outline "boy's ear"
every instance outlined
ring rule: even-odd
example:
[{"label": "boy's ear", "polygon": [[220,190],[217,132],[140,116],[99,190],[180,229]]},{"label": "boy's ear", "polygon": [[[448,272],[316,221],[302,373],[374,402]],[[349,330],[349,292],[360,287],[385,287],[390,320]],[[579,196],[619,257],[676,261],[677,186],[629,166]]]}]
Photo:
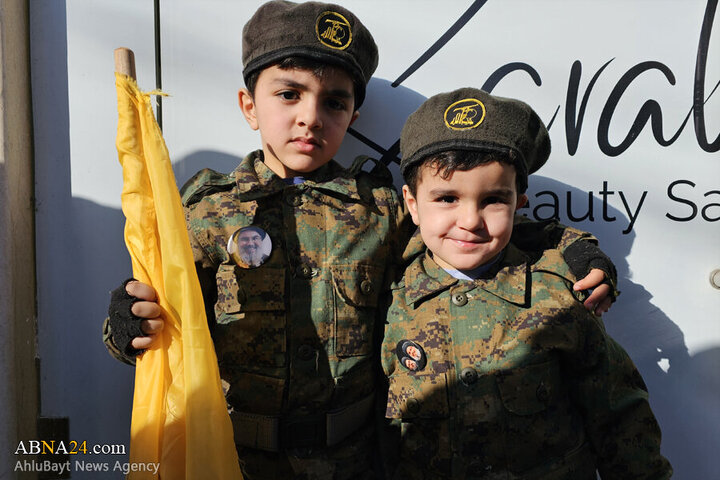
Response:
[{"label": "boy's ear", "polygon": [[417,207],[417,202],[416,200],[410,191],[408,185],[403,185],[402,190],[403,197],[414,224],[419,227],[419,217]]},{"label": "boy's ear", "polygon": [[352,125],[356,120],[358,117],[360,113],[359,111],[355,110],[353,114],[349,124],[348,127]]},{"label": "boy's ear", "polygon": [[238,92],[238,102],[242,112],[246,120],[249,125],[253,130],[257,130],[259,127],[258,122],[256,117],[254,101],[249,91],[245,88],[241,88]]},{"label": "boy's ear", "polygon": [[528,201],[528,198],[526,194],[520,194],[522,195],[518,195],[516,207],[515,209],[516,211],[520,209],[526,205]]}]

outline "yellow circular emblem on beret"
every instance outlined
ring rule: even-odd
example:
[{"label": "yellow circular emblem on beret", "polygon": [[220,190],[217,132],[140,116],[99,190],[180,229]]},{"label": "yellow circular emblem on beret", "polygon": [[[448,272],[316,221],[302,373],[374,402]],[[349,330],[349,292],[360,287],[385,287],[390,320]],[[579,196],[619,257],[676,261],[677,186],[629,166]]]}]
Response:
[{"label": "yellow circular emblem on beret", "polygon": [[444,117],[444,121],[447,127],[453,130],[466,130],[474,128],[481,124],[485,118],[486,110],[484,104],[479,100],[472,98],[466,98],[453,103],[445,109]]},{"label": "yellow circular emblem on beret", "polygon": [[347,48],[352,41],[352,34],[349,21],[342,15],[333,11],[325,11],[317,18],[316,25],[316,34],[319,41],[326,46],[335,49],[343,50]]}]

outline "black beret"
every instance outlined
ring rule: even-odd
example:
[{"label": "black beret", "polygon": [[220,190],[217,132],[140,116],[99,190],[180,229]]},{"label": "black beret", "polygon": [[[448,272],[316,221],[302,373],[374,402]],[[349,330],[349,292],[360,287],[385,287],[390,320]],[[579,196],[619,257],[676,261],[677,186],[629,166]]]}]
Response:
[{"label": "black beret", "polygon": [[247,227],[242,228],[237,232],[242,233],[248,231],[252,231],[256,233],[264,240],[267,234],[263,229],[255,226],[249,226]]},{"label": "black beret", "polygon": [[432,155],[451,150],[464,150],[503,154],[508,156],[515,166],[522,185],[526,187],[528,175],[538,170],[547,160],[551,150],[549,137],[546,127],[530,106],[519,100],[494,96],[476,88],[462,88],[451,92],[439,94],[429,98],[409,117],[404,126],[400,137],[401,170],[404,174],[408,167]]},{"label": "black beret", "polygon": [[352,12],[338,5],[316,2],[297,3],[286,1],[271,1],[260,6],[253,16],[245,25],[243,31],[243,75],[246,82],[251,74],[291,56],[303,57],[341,67],[348,71],[353,78],[357,87],[355,103],[355,109],[362,104],[365,94],[365,88],[378,64],[378,50],[373,38],[368,30]]}]

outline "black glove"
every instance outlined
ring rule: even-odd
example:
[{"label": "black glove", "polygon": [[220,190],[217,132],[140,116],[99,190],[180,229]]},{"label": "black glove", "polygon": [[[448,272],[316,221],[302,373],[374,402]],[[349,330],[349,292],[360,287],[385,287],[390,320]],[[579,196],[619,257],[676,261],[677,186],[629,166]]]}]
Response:
[{"label": "black glove", "polygon": [[111,336],[114,344],[119,350],[130,357],[135,357],[145,351],[136,349],[131,346],[133,338],[146,335],[141,329],[141,322],[143,319],[133,314],[131,310],[132,305],[141,299],[127,294],[126,286],[129,282],[135,280],[134,277],[126,280],[117,288],[111,292],[111,298],[108,312]]},{"label": "black glove", "polygon": [[610,285],[612,301],[615,301],[615,297],[620,293],[616,290],[617,274],[616,269],[610,258],[605,255],[595,243],[583,240],[579,240],[574,242],[565,249],[563,253],[563,257],[571,271],[578,279],[582,279],[589,274],[591,270],[596,268],[605,272],[605,280],[601,283]]}]

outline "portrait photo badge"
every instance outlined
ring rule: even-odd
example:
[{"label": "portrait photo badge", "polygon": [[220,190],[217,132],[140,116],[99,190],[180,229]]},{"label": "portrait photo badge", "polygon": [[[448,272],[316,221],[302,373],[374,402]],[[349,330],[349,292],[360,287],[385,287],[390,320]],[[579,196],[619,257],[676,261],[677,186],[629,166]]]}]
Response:
[{"label": "portrait photo badge", "polygon": [[324,45],[333,49],[344,50],[352,43],[352,33],[350,24],[346,18],[339,13],[332,11],[326,11],[317,17],[316,26],[316,35],[319,41]]},{"label": "portrait photo badge", "polygon": [[425,368],[427,362],[427,358],[426,354],[421,346],[414,342],[406,339],[403,339],[398,342],[396,349],[396,354],[401,364],[410,371],[419,371]]},{"label": "portrait photo badge", "polygon": [[249,226],[238,229],[230,236],[227,246],[227,252],[236,264],[242,268],[255,268],[265,263],[272,253],[272,242],[270,237],[262,228],[255,226]]},{"label": "portrait photo badge", "polygon": [[481,124],[485,118],[486,112],[484,104],[479,100],[472,98],[466,98],[453,103],[444,111],[444,120],[445,124],[449,129],[456,130],[467,130],[475,128]]}]

